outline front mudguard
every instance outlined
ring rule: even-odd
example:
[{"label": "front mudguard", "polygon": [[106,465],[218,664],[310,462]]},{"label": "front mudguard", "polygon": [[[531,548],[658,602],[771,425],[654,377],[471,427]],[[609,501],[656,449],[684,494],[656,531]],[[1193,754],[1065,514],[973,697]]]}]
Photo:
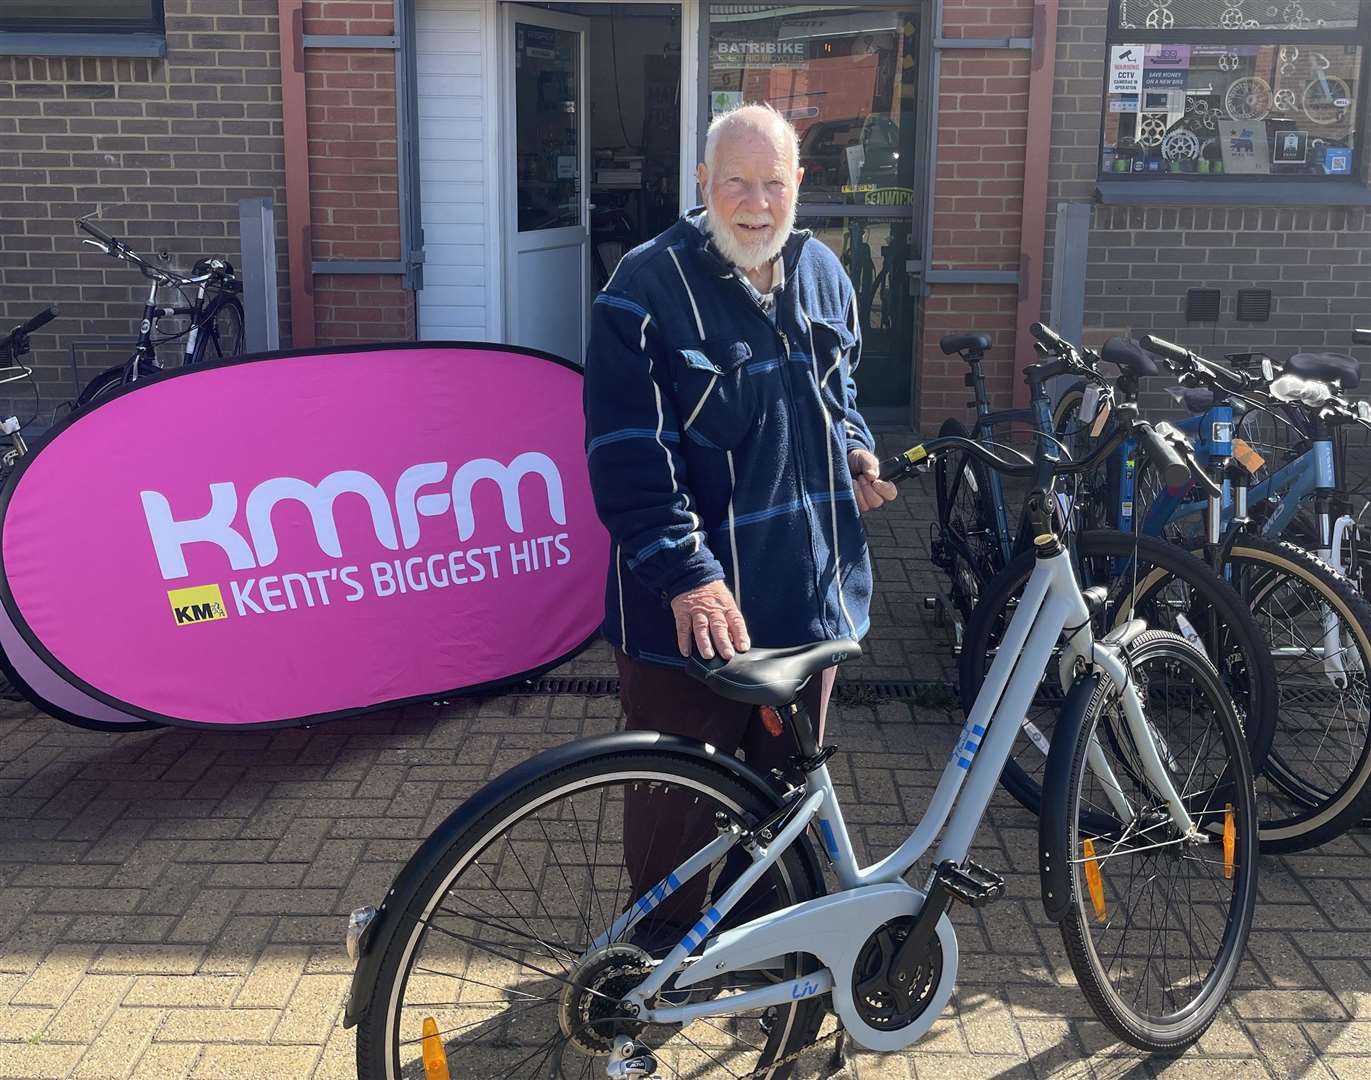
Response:
[{"label": "front mudguard", "polygon": [[1070,835],[1069,824],[1075,808],[1068,805],[1070,782],[1076,747],[1091,702],[1104,675],[1096,670],[1077,678],[1065,697],[1054,731],[1043,780],[1039,827],[1040,880],[1045,914],[1054,922],[1060,922],[1068,912],[1070,904],[1070,871],[1072,852],[1063,849],[1062,839]]},{"label": "front mudguard", "polygon": [[[485,785],[439,824],[400,871],[358,942],[359,953],[344,1014],[344,1027],[354,1027],[369,1008],[383,959],[404,921],[403,914],[414,894],[436,870],[458,836],[524,786],[546,773],[572,766],[602,754],[641,751],[695,759],[726,770],[758,795],[769,811],[782,807],[781,795],[769,781],[735,757],[699,741],[642,730],[592,737],[547,750],[511,769]],[[792,846],[804,862],[811,881],[823,883],[822,872],[811,845],[802,841]]]}]

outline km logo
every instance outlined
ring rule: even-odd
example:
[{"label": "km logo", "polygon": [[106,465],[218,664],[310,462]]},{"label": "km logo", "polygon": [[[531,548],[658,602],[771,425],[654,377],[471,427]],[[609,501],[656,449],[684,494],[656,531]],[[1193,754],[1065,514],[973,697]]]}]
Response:
[{"label": "km logo", "polygon": [[167,594],[177,626],[219,620],[227,618],[227,612],[224,606],[220,586],[215,584],[171,590]]}]

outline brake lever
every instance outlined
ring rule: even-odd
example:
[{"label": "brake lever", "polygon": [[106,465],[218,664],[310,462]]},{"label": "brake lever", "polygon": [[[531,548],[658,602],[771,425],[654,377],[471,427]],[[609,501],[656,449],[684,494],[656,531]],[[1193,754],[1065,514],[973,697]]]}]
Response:
[{"label": "brake lever", "polygon": [[83,238],[81,241],[82,244],[89,245],[96,248],[106,255],[113,255],[114,253],[108,245],[100,241],[89,238]]}]

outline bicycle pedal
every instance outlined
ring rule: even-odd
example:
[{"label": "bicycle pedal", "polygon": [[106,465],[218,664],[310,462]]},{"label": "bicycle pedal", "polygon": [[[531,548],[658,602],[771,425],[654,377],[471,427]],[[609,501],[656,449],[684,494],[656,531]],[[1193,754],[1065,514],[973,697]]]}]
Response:
[{"label": "bicycle pedal", "polygon": [[989,869],[967,860],[961,867],[946,861],[938,868],[937,877],[948,895],[974,908],[981,907],[1003,896],[1006,890],[1004,879]]}]

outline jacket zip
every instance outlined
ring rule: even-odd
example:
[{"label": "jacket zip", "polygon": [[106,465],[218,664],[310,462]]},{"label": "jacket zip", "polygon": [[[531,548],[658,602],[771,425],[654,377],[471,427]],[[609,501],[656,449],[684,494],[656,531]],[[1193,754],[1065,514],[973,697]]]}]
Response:
[{"label": "jacket zip", "polygon": [[[780,296],[775,299],[777,319],[774,323],[756,299],[734,275],[735,285],[745,293],[758,313],[778,337],[784,349],[786,361],[782,366],[784,382],[793,407],[787,409],[787,416],[797,448],[794,461],[799,480],[800,494],[805,510],[806,526],[809,532],[814,591],[820,602],[822,620],[826,631],[836,633],[828,617],[827,595],[822,586],[814,523],[816,511],[810,496],[804,462],[806,446],[801,427],[795,415],[795,403],[790,368],[791,349],[789,337],[780,327]],[[835,534],[834,567],[839,565]],[[792,276],[787,273],[787,285]],[[841,580],[836,583],[841,591]]]}]

